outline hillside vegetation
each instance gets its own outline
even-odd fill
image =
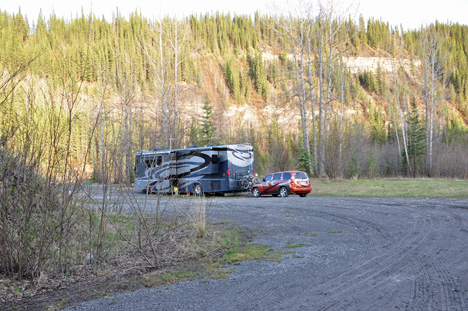
[[[202,197],[154,196],[136,194],[132,187],[135,152],[157,148],[179,148],[192,145],[250,143],[254,146],[256,171],[261,175],[272,171],[299,168],[318,178],[311,180],[316,194],[329,195],[466,196],[464,181],[423,179],[418,182],[398,177],[468,178],[468,26],[435,23],[409,32],[375,19],[353,21],[347,12],[339,13],[332,7],[318,5],[314,10],[298,6],[294,15],[269,16],[258,13],[251,17],[216,13],[189,17],[182,20],[171,19],[149,20],[136,13],[127,18],[118,14],[110,21],[85,15],[69,20],[54,16],[40,17],[32,26],[24,15],[0,12],[0,227],[0,308],[14,308],[19,299],[32,295],[31,305],[40,308],[33,295],[56,290],[73,283],[94,293],[96,288],[87,286],[95,281],[98,285],[143,274],[142,284],[149,286],[161,283],[147,278],[145,273],[156,272],[161,281],[195,277],[193,270],[222,278],[221,265],[250,257],[255,259],[270,251],[266,248],[241,248],[241,234],[235,230],[224,230],[206,223],[210,203]],[[328,185],[328,179],[354,179]],[[397,177],[378,181],[358,178]]]
[[[468,25],[434,23],[414,31],[406,31],[375,19],[353,21],[347,14],[338,14],[330,7],[321,6],[314,10],[300,7],[300,15],[290,16],[207,14],[178,20],[169,18],[153,21],[135,13],[127,18],[117,14],[112,21],[87,16],[66,20],[55,16],[39,17],[36,24],[30,27],[26,17],[19,14],[0,13],[0,129],[2,146],[41,164],[46,174],[66,173],[99,181],[132,182],[135,151],[203,144],[251,143],[255,147],[257,172],[295,168],[309,171],[312,175],[342,178],[393,176],[468,177],[468,55]]]

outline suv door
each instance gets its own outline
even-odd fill
[[[279,189],[278,185],[281,183],[282,179],[282,173],[277,173],[273,174],[273,177],[269,191],[270,194],[276,193],[280,190]]]
[[[261,194],[267,194],[269,190],[270,186],[270,183],[273,177],[273,176],[271,173],[264,178],[260,184],[259,189]]]

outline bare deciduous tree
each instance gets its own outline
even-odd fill
[[[419,48],[422,59],[423,89],[422,91],[425,104],[426,130],[426,175],[431,176],[433,172],[433,147],[434,125],[434,115],[437,105],[445,99],[443,85],[447,82],[443,81],[444,71],[443,63],[446,57],[443,47],[443,36],[434,26],[427,28],[421,28],[421,32],[422,36],[420,42]]]
[[[290,7],[291,10],[285,14],[277,16],[274,20],[273,28],[277,33],[285,46],[287,46],[289,52],[292,56],[294,68],[295,86],[293,93],[291,97],[297,97],[297,101],[300,113],[301,121],[303,144],[305,150],[309,155],[311,152],[309,134],[309,125],[307,109],[307,90],[305,86],[307,82],[306,79],[306,60],[310,58],[310,49],[307,49],[307,39],[311,39],[312,23],[307,17],[311,16],[310,12],[312,9],[311,4],[301,0],[296,7]],[[311,167],[308,171],[312,171]],[[307,55],[309,52],[309,58]]]

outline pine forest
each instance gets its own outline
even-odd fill
[[[182,19],[166,18],[150,20],[137,13],[125,17],[116,12],[112,21],[84,14],[73,19],[40,16],[32,26],[21,13],[14,14],[0,13],[0,141],[4,149],[39,165],[45,176],[81,176],[95,182],[132,183],[135,152],[143,150],[183,148],[192,145],[251,143],[254,147],[256,171],[261,175],[275,170],[298,169],[307,171],[313,176],[333,179],[350,178],[409,177],[468,178],[468,25],[434,23],[409,31],[375,19],[356,18],[345,12],[340,14],[331,7],[322,6],[317,8],[300,7],[297,15],[265,15],[259,12],[252,16],[215,13],[187,17]]]

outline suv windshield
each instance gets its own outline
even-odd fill
[[[301,172],[296,172],[294,175],[295,179],[308,179],[307,175],[305,174],[307,173]]]
[[[272,175],[269,175],[265,177],[265,181],[271,181],[272,179]]]

